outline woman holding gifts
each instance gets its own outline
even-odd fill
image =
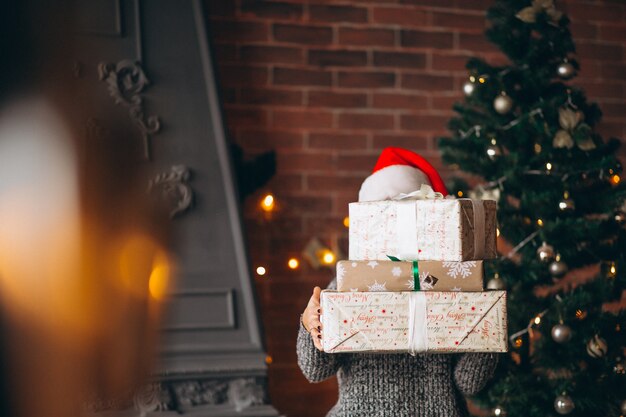
[[[323,351],[322,346],[324,331],[321,321],[320,287],[316,287],[302,315],[297,344],[298,363],[305,377],[311,382],[320,382],[337,374],[339,386],[339,400],[326,417],[460,417],[468,415],[463,396],[474,394],[481,390],[492,376],[498,363],[498,356],[494,353],[436,354],[424,353],[413,356],[407,353],[380,354],[344,353],[331,354]],[[408,150],[399,148],[387,148],[382,153],[371,175],[364,182],[359,193],[359,202],[391,199],[399,194],[419,190],[422,184],[430,185],[437,192],[447,195],[443,181],[433,167],[420,156]],[[337,281],[333,281],[327,288],[335,290]]]

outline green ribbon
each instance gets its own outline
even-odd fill
[[[418,261],[413,259],[412,264],[412,271],[414,283],[414,291],[421,291],[421,286],[419,278],[419,272]],[[391,261],[398,262],[404,262],[398,258],[393,256],[387,255],[387,256]]]

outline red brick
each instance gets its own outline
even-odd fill
[[[449,117],[445,116],[433,115],[402,115],[401,118],[401,125],[403,129],[410,130],[445,130]]]
[[[579,22],[572,22],[570,26],[571,31],[573,36],[576,40],[581,39],[596,39],[598,35],[598,27],[594,24]],[[600,33],[603,29],[603,24],[600,28]],[[623,35],[620,39],[621,40],[625,39]]]
[[[220,97],[224,103],[227,103],[232,104],[237,102],[237,88],[233,87],[223,87],[220,91]]]
[[[467,50],[474,53],[479,52],[499,52],[498,48],[493,44],[488,41],[486,37],[482,34],[477,34],[459,33],[459,49]]]
[[[484,15],[480,15],[464,13],[457,13],[439,12],[437,11],[432,13],[433,19],[433,26],[440,27],[449,27],[457,29],[468,29],[480,32],[482,34],[486,24],[486,18]]]
[[[265,104],[298,106],[302,105],[303,100],[302,96],[303,96],[302,92],[290,90],[272,89],[242,89],[240,95],[240,102],[247,104],[257,104],[261,105]]]
[[[454,5],[454,0],[400,0],[401,3],[406,4],[416,5],[423,6],[448,7]]]
[[[624,89],[623,84],[614,83],[610,83],[605,81],[601,82],[593,82],[580,80],[577,84],[577,86],[583,89],[590,100],[593,101],[600,97],[613,98],[623,98]]]
[[[250,67],[230,65],[223,65],[219,67],[219,78],[221,83],[226,86],[238,86],[263,85],[267,84],[268,78],[268,70],[263,67]]]
[[[610,22],[617,22],[621,21],[624,15],[621,7],[616,5],[601,4],[597,5],[586,3],[569,3],[567,7],[567,12],[570,18],[574,20]]]
[[[271,46],[243,45],[240,50],[240,56],[242,61],[253,62],[270,63],[274,64],[279,63],[303,63],[303,51],[298,48],[281,47]]]
[[[406,135],[408,134],[375,134],[373,138],[373,148],[377,150],[381,150],[386,147],[401,147],[420,152],[428,149],[428,137],[417,134]]]
[[[390,46],[395,44],[395,33],[393,30],[385,29],[375,29],[369,28],[363,29],[348,27],[343,28],[339,28],[339,43],[345,45],[383,46]]]
[[[393,129],[394,125],[394,115],[387,115],[367,113],[344,113],[339,115],[339,128],[357,129],[380,130],[386,130]]]
[[[312,21],[343,22],[367,22],[367,9],[359,7],[345,6],[321,5],[310,5],[309,16]]]
[[[298,111],[276,110],[273,114],[273,126],[283,128],[327,128],[332,127],[333,118],[331,113],[311,110]]]
[[[268,187],[271,187],[275,189],[278,189],[282,192],[295,192],[303,190],[304,179],[302,174],[278,174],[273,177],[270,183],[268,183]]]
[[[387,93],[375,93],[373,97],[373,102],[372,107],[402,109],[424,109],[428,107],[428,97],[423,95]]]
[[[309,91],[308,102],[309,106],[318,107],[316,106],[325,107],[366,107],[367,103],[367,98],[366,94],[360,93],[341,93],[325,91]]]
[[[277,163],[280,172],[290,172],[295,171],[299,172],[312,171],[327,171],[333,169],[334,165],[333,158],[330,153],[313,153],[309,152],[305,153],[285,152],[279,152],[277,156]]]
[[[213,50],[218,61],[222,64],[225,62],[236,61],[238,58],[236,45],[232,44],[223,44],[217,43],[213,45]]]
[[[276,40],[285,42],[316,45],[325,44],[330,44],[332,41],[332,30],[330,27],[312,26],[293,25],[283,24],[275,24],[273,28],[273,33]]]
[[[240,41],[261,41],[269,39],[269,31],[268,26],[264,23],[243,21],[221,20],[211,21],[209,25],[210,32],[215,40]]]
[[[323,67],[330,66],[364,66],[367,62],[367,55],[365,51],[335,50],[310,50],[308,60],[310,65],[314,65]]]
[[[613,44],[608,44],[585,42],[578,42],[577,47],[577,51],[579,55],[589,59],[589,58],[607,61],[614,61],[621,58],[623,50],[621,45]]]
[[[238,108],[226,107],[226,114],[228,126],[235,129],[240,127],[253,126],[259,127],[267,125],[268,119],[267,111],[255,108]]]
[[[277,85],[291,85],[314,86],[330,86],[332,81],[332,77],[330,72],[315,70],[296,69],[288,68],[274,68],[273,77],[273,83]]]
[[[623,64],[617,64],[602,63],[600,71],[603,78],[608,79],[620,79],[624,80],[626,73],[626,64],[622,63]],[[583,75],[588,76],[588,73]]]
[[[595,60],[583,60],[579,60],[579,64],[581,68],[578,74],[581,76],[588,78],[597,78],[601,76],[601,69],[604,65],[611,65],[606,63],[601,63]],[[575,83],[577,81],[572,81]]]
[[[208,2],[207,7],[207,12],[209,16],[229,16],[227,17],[235,16],[236,12],[236,3],[232,1],[216,1],[214,2]]]
[[[402,46],[411,47],[446,49],[452,48],[453,44],[453,34],[446,32],[431,32],[411,30],[403,30],[401,33],[401,42]]]
[[[626,25],[622,24],[618,25],[612,25],[604,23],[599,26],[599,35],[600,39],[604,40],[621,42],[623,43],[626,38]]]
[[[375,7],[373,9],[372,20],[377,23],[393,24],[397,24],[405,26],[426,26],[429,22],[429,13],[423,10],[404,7]]]
[[[360,186],[363,181],[363,177],[359,175],[355,176],[347,175],[334,175],[310,175],[307,179],[307,184],[309,189],[313,189],[333,191],[341,191],[354,193],[359,190]],[[319,219],[326,221],[315,222],[318,229],[316,229],[316,233],[326,230],[331,230],[336,229],[337,226],[333,225],[329,228],[328,227],[327,219]],[[336,224],[341,224],[341,219],[340,221]],[[325,222],[326,227],[323,226]]]
[[[302,5],[289,3],[276,2],[252,0],[243,0],[241,10],[244,15],[249,14],[255,16],[266,18],[291,19],[299,19],[302,15]],[[224,0],[220,0],[216,2],[228,2]]]
[[[442,91],[453,90],[454,86],[454,80],[452,76],[420,74],[403,74],[401,82],[403,88],[413,89],[435,91],[433,90]]]
[[[455,8],[457,9],[476,10],[485,13],[487,9],[494,5],[494,0],[473,0],[469,1],[465,0],[456,0],[455,4]]]
[[[422,53],[389,52],[382,52],[374,51],[374,65],[384,67],[394,67],[403,68],[422,69],[426,67],[426,55]]]
[[[457,95],[435,96],[431,97],[432,103],[432,108],[439,110],[451,110],[453,105],[458,102],[462,102],[464,98],[461,94],[455,94]]]
[[[337,170],[341,171],[354,173],[369,174],[375,164],[378,154],[374,153],[364,155],[347,155],[339,154],[337,161]]]
[[[331,133],[311,133],[309,139],[309,147],[316,149],[328,149],[332,150],[339,149],[347,149],[356,150],[365,149],[367,139],[364,134],[357,134],[337,133],[333,132]]]
[[[619,102],[604,102],[599,104],[603,113],[603,119],[618,118],[623,119],[626,114],[626,104],[623,100]]]
[[[310,214],[329,213],[332,208],[332,201],[330,197],[312,196],[308,196],[292,196],[289,200],[289,209],[304,214]],[[281,164],[282,167],[285,164]]]
[[[621,123],[614,123],[602,122],[597,126],[596,131],[604,138],[616,137],[619,138],[623,137],[624,133],[624,125]]]
[[[454,72],[465,72],[467,71],[465,67],[471,55],[454,55],[446,54],[446,55],[434,53],[432,55],[432,67],[434,70],[438,70]]]
[[[393,73],[375,72],[340,72],[338,81],[340,86],[345,87],[355,87],[376,88],[393,87],[395,83],[395,76]]]
[[[266,149],[270,148],[291,149],[303,149],[304,145],[303,133],[298,132],[275,130],[265,129],[267,130],[260,130],[256,127],[251,129],[239,129],[237,136],[237,142],[241,144],[244,148],[255,148]]]

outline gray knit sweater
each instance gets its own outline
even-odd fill
[[[297,343],[298,363],[305,377],[311,382],[320,382],[337,374],[339,389],[339,398],[337,404],[328,412],[327,417],[457,417],[468,416],[463,395],[471,395],[480,391],[492,376],[498,361],[498,355],[485,353],[445,354],[421,354],[414,356],[408,354],[378,354],[348,353],[330,354],[318,351],[315,347],[308,332],[300,325]],[[333,282],[328,288],[335,288]]]

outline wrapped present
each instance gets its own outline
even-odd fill
[[[341,292],[324,290],[321,295],[323,334],[323,350],[328,353],[351,352],[407,352],[411,353],[426,352],[455,353],[460,352],[507,352],[507,342],[506,291],[472,292]]]
[[[396,262],[388,261],[344,261],[337,262],[337,291],[360,291],[365,292],[384,291],[483,291],[483,261],[400,261]]]
[[[458,261],[492,259],[496,257],[496,202],[491,200],[453,199],[434,198],[430,199],[414,199],[414,193],[395,200],[390,200],[354,203],[349,204],[349,260],[387,260],[389,255],[405,260],[427,260]]]

